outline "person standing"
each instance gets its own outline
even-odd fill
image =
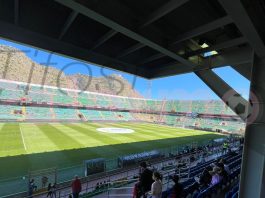
[[[57,186],[55,182],[52,187],[52,198],[54,196],[56,198],[56,190]]]
[[[145,198],[147,197],[147,192],[151,190],[151,186],[154,181],[153,178],[153,172],[147,168],[147,163],[145,162],[141,162],[140,165],[140,169],[139,186],[140,196],[144,196],[142,197]]]
[[[153,179],[154,181],[151,187],[151,191],[150,193],[152,196],[152,198],[161,198],[162,196],[162,177],[159,172],[154,172],[153,175]]]
[[[33,198],[32,197],[34,190],[36,191],[37,189],[37,185],[36,187],[35,182],[33,178],[29,183],[29,187],[28,192],[29,198]]]
[[[48,181],[48,177],[44,176],[43,176],[41,180],[42,182],[42,188],[45,188]]]
[[[227,154],[228,147],[228,143],[226,142],[224,142],[223,145],[223,155],[226,154]]]
[[[50,182],[48,185],[47,192],[48,190],[47,197],[52,197],[52,186]]]
[[[73,180],[71,185],[72,189],[73,198],[78,198],[80,193],[82,189],[81,182],[77,175],[76,175],[74,180]]]

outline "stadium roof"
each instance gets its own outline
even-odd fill
[[[265,48],[264,44],[265,34],[265,0],[259,0],[137,0],[37,0],[0,0],[0,37],[19,42],[74,58],[133,74],[149,79],[193,72],[217,94],[235,113],[248,122],[246,133],[239,197],[265,197],[264,183],[265,179],[264,171],[265,89]],[[243,98],[221,78],[212,71],[213,68],[220,67],[230,65],[241,74],[251,81],[249,102]]]
[[[78,59],[90,62],[150,79],[191,72],[197,72],[227,65],[231,65],[238,71],[249,79],[254,50],[259,57],[265,57],[265,49],[263,41],[265,37],[265,3],[261,0],[199,0],[144,0],[140,1],[130,0],[111,0],[107,1],[93,0],[47,0],[43,1],[29,0],[0,0],[0,36],[7,39],[31,45],[43,49]],[[217,51],[214,56],[204,56],[206,52]]]

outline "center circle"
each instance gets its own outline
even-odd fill
[[[134,130],[126,128],[97,128],[97,132],[98,131],[106,133],[111,133],[120,134],[124,134],[133,133],[134,131]]]

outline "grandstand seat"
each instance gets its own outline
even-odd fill
[[[231,198],[238,198],[238,194],[240,193],[237,192],[233,194]]]
[[[15,114],[14,111],[17,110],[21,110],[21,107],[14,106],[8,105],[0,105],[0,119],[5,120],[15,120],[23,118],[23,115],[21,114]]]
[[[120,108],[130,110],[153,111],[171,111],[187,113],[189,112],[200,113],[235,115],[222,101],[216,100],[209,101],[167,100],[169,101],[161,100],[156,100],[140,98],[134,98],[117,96],[104,94],[100,94],[92,92],[77,92],[76,90],[64,89],[63,91],[55,87],[38,85],[30,85],[29,89],[27,92],[28,85],[25,83],[18,83],[3,81],[0,85],[1,90],[0,99],[5,100],[20,100],[25,98],[28,102],[47,103],[51,104],[53,103],[65,105],[70,105],[77,104],[81,106],[95,107],[111,109]],[[91,115],[91,112],[84,111],[83,114],[92,120],[112,120],[118,118],[118,120],[138,120],[152,122],[159,122],[174,126],[215,130],[220,130],[232,132],[237,132],[243,129],[245,125],[243,122],[237,121],[226,121],[225,125],[219,124],[223,121],[219,119],[210,119],[193,117],[166,115],[159,115],[144,113],[131,113],[107,111],[98,111],[95,115]],[[69,111],[70,115],[69,115],[62,109],[61,111],[58,107],[55,113],[59,119],[63,119],[63,114],[68,119],[72,118],[76,119],[76,111]],[[38,119],[50,114],[44,113],[42,117],[40,110],[36,115],[38,114]],[[12,117],[9,113],[6,117]],[[30,114],[29,117],[33,117]]]
[[[58,108],[54,108],[54,112],[56,116],[56,119],[63,119],[61,120],[67,119],[71,119],[75,120],[78,119],[76,110],[74,109]]]

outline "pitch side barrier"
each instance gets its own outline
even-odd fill
[[[200,145],[195,152],[193,149],[192,151],[190,147],[189,150],[181,150],[181,152],[185,152],[187,153],[182,153],[175,155],[171,155],[161,158],[150,160],[148,161],[153,165],[167,163],[171,161],[176,159],[188,157],[192,155],[198,154],[201,152],[199,151],[204,151],[205,146],[210,144],[213,151],[220,152],[222,147],[222,143],[216,142],[212,142],[212,144],[209,142]],[[135,166],[135,163],[134,165],[118,169],[112,170],[98,174],[92,175],[88,177],[85,177],[81,178],[82,184],[88,184],[88,182],[92,182],[96,180],[105,179],[112,177],[112,176],[124,174],[128,176],[128,173],[131,172],[136,171],[138,174],[138,167]],[[69,189],[71,182],[70,180],[57,184],[57,193],[59,189],[60,190]],[[7,196],[1,198],[8,198],[25,197],[27,196],[27,192],[20,192],[22,193],[17,193]],[[230,142],[234,145],[236,145],[239,141],[235,139]]]
[[[181,116],[192,117],[193,113],[189,112],[185,112],[165,111],[146,110],[144,109],[138,110],[134,110],[122,108],[112,107],[107,107],[109,108],[104,107],[92,106],[94,107],[82,105],[69,104],[53,103],[42,102],[42,103],[17,100],[7,99],[0,99],[0,105],[22,106],[39,107],[46,107],[59,108],[80,109],[90,110],[105,111],[123,112],[136,113],[152,114],[157,115],[162,115]],[[203,118],[214,119],[218,118],[223,120],[232,121],[241,121],[241,120],[238,116],[234,115],[211,114],[208,114],[196,113],[196,117],[199,118]]]
[[[125,177],[128,179],[118,179],[114,181],[109,182],[109,181],[103,184],[102,184],[98,187],[97,185],[90,187],[87,186],[85,189],[83,189],[81,193],[86,197],[92,197],[97,195],[101,195],[105,197],[117,197],[125,195],[125,194],[116,194],[114,195],[110,194],[110,191],[115,190],[124,190],[126,189],[131,190],[134,188],[129,186],[125,187],[124,186],[132,184],[138,181],[138,178],[135,178],[136,174],[129,175],[128,173],[128,169],[127,171],[119,172],[119,174],[125,173],[127,172],[127,176]],[[229,163],[229,167],[234,166],[240,164],[241,158],[241,153],[239,153],[239,154],[233,157],[229,156],[229,154],[226,154],[217,158],[204,163],[198,166],[199,170],[198,172],[197,167],[197,166],[192,168],[193,172],[196,171],[195,177],[196,176],[198,176],[206,166],[213,163],[218,161],[220,158],[229,159],[230,157]],[[66,188],[61,187],[63,188],[58,188],[56,189],[57,195],[56,197],[63,198],[67,198],[71,194],[71,190],[65,190]],[[176,170],[172,170],[162,173],[165,177],[166,182],[163,182],[163,186],[167,185],[167,189],[169,189],[169,184],[172,183],[170,179],[170,175],[174,174]],[[182,158],[188,157],[196,153],[193,153],[195,152],[191,153],[188,153],[181,155],[178,156],[178,158]],[[44,193],[34,194],[34,197],[38,198],[44,196],[48,193],[46,192]],[[187,181],[181,182],[187,187],[190,182],[191,178],[189,177]],[[134,169],[130,169],[133,170],[138,170],[138,168]],[[237,159],[233,162],[231,162],[235,159]],[[25,198],[29,198],[27,195]],[[127,195],[131,195],[131,192],[130,194],[126,194]],[[97,178],[98,180],[102,178]],[[110,175],[107,176],[110,178]],[[81,197],[83,197],[82,194]]]
[[[88,177],[81,178],[81,180],[82,184],[94,181],[95,180],[105,179],[107,176],[107,178],[119,174],[125,174],[135,170],[137,171],[138,169],[139,168],[134,165],[130,165],[132,166],[129,166],[122,169],[124,170],[118,169],[111,171],[98,174],[92,175]],[[157,164],[165,163],[172,160],[175,160],[176,157],[179,158],[184,158],[198,153],[198,151],[194,152],[190,152],[177,155],[178,156],[173,156],[156,159],[150,160],[149,162],[154,165]],[[71,184],[72,181],[71,180],[61,183],[57,184],[57,186],[56,191],[59,192],[69,188]],[[13,194],[6,196],[0,198],[22,198],[20,197],[28,198],[27,193],[28,192],[23,192],[19,193]],[[42,197],[42,196],[47,194],[47,192],[42,193],[34,194],[33,198],[34,197]],[[215,146],[219,147],[222,145],[217,145]],[[60,197],[64,197],[66,196],[62,196]],[[69,195],[68,193],[67,196]]]

